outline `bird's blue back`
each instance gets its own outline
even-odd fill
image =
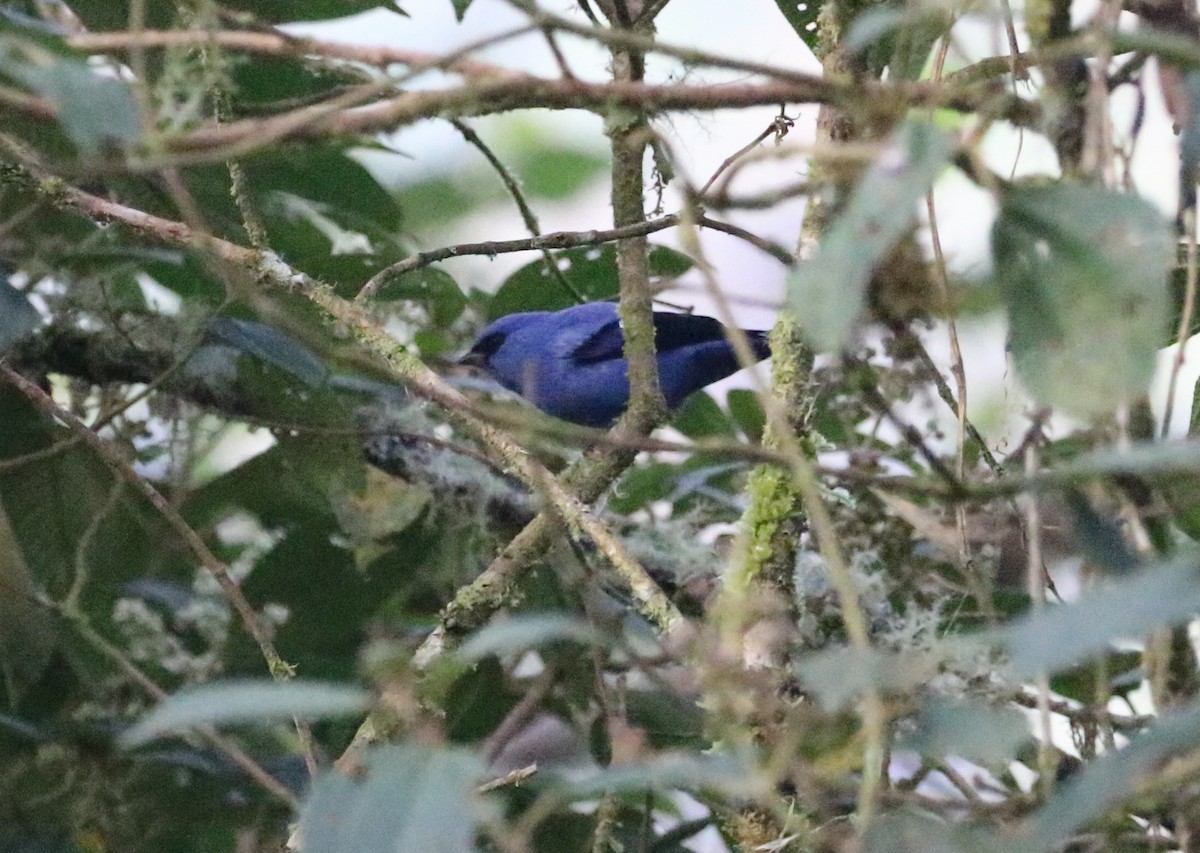
[[[501,383],[552,416],[588,426],[608,426],[626,409],[629,397],[628,366],[621,350],[623,344],[616,304],[597,301],[558,311],[514,314],[499,319],[482,331],[477,348],[490,338],[500,342],[487,359],[486,368]],[[709,318],[684,315],[656,315],[660,383],[668,405],[673,408],[694,391],[736,371],[740,367],[719,323]],[[761,333],[753,333],[759,358],[767,355]]]

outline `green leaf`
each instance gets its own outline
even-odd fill
[[[359,688],[315,682],[226,681],[186,688],[168,698],[121,736],[120,743],[125,748],[132,748],[164,735],[201,725],[222,725],[291,718],[314,719],[355,714],[365,710],[369,701],[369,693]]]
[[[451,223],[473,211],[479,205],[496,201],[501,196],[490,183],[457,180],[455,176],[435,175],[401,187],[396,192],[399,206],[404,211],[406,227],[410,230],[418,229],[422,231]]]
[[[1140,651],[1110,651],[1104,657],[1103,671],[1108,682],[1102,686],[1106,695],[1124,695],[1142,685],[1141,663],[1142,655]],[[1057,673],[1051,679],[1050,686],[1054,693],[1084,703],[1093,703],[1100,694],[1101,686],[1096,680],[1101,671],[1094,660],[1080,665]]]
[[[1001,765],[1012,758],[1021,744],[1029,738],[1030,732],[1025,716],[1015,708],[990,707],[976,703],[934,697],[924,702],[915,720],[916,729],[901,739],[901,745],[931,759],[940,760],[952,755],[991,766]]]
[[[864,845],[864,853],[1001,853],[1032,853],[1011,840],[997,838],[995,834],[981,828],[953,824],[925,813],[899,813],[885,814],[872,821]]]
[[[282,538],[256,560],[242,587],[250,600],[274,602],[288,609],[290,616],[278,629],[276,641],[282,655],[307,677],[338,681],[355,677],[355,656],[363,640],[363,629],[388,599],[405,600],[416,587],[439,582],[439,555],[445,547],[472,545],[456,521],[434,525],[412,517],[424,495],[418,488],[368,469],[362,459],[362,444],[356,435],[336,436],[319,433],[278,436],[278,444],[189,494],[184,515],[193,526],[205,530],[234,515],[247,514]],[[240,638],[224,657],[227,671],[250,676],[261,672],[261,655],[255,645]]]
[[[461,22],[466,12],[474,0],[452,0],[452,4],[457,20]]]
[[[761,404],[756,393],[745,389],[732,389],[727,396],[727,404],[731,417],[748,440],[756,444],[761,442],[766,423],[766,418]]]
[[[305,0],[301,2],[294,0],[224,0],[223,5],[228,8],[250,12],[259,19],[272,22],[283,23],[305,20],[325,20],[343,17],[387,5],[392,5],[381,0]]]
[[[385,190],[371,173],[341,148],[330,143],[289,152],[287,157],[257,159],[247,165],[246,172],[252,192],[261,197],[274,193],[286,193],[309,200],[334,213],[345,227],[366,232],[374,228],[384,231],[396,231],[404,225],[402,211],[392,194]]]
[[[315,388],[325,385],[329,371],[325,364],[313,353],[293,338],[271,327],[261,323],[229,317],[219,317],[209,322],[206,332],[210,338],[238,349],[282,370]]]
[[[675,413],[671,422],[672,426],[691,439],[710,438],[716,437],[730,439],[737,438],[731,421],[709,393],[701,391],[690,395]]]
[[[360,81],[360,76],[337,66],[309,63],[302,57],[276,57],[259,55],[251,62],[235,62],[230,69],[233,79],[230,93],[234,115],[247,117],[262,114],[266,108],[278,102],[313,100],[341,86]],[[291,153],[303,157],[306,150],[294,149]]]
[[[300,831],[306,853],[401,853],[406,850],[427,853],[474,853],[475,825],[482,809],[473,798],[474,787],[482,781],[483,769],[477,757],[463,750],[405,744],[378,748],[367,754],[364,771],[354,777],[340,773],[330,773],[316,781],[301,816]]]
[[[1074,665],[1119,640],[1144,636],[1157,627],[1179,624],[1200,610],[1200,567],[1195,554],[1131,574],[1074,603],[1042,608],[993,631],[941,641],[929,650],[892,652],[874,648],[864,651],[846,647],[832,648],[804,656],[796,664],[796,673],[828,709],[837,709],[872,688],[887,693],[905,693],[927,681],[947,662],[955,659],[976,660],[991,647],[1005,651],[1016,678],[1029,678],[1043,671],[1052,673]]]
[[[654,277],[667,278],[676,278],[683,275],[694,267],[695,263],[688,255],[665,246],[657,245],[650,245],[648,259],[650,275]]]
[[[69,431],[46,419],[14,389],[0,386],[0,461],[24,458],[21,464],[0,465],[0,501],[37,591],[61,600],[79,580],[79,571],[87,572],[77,605],[97,624],[111,619],[118,588],[128,581],[151,574],[162,580],[194,577],[195,567],[158,513],[125,490],[120,501],[113,505],[114,476],[110,467],[86,446],[79,445],[54,453],[36,455],[71,436]]]
[[[578,304],[578,298],[545,269],[545,260],[539,259],[517,270],[500,287],[488,305],[488,320],[512,313],[540,310],[559,310]],[[575,291],[589,302],[615,299],[619,292],[615,247],[610,243],[602,246],[576,248],[551,253],[552,258]],[[649,253],[650,272],[652,276],[675,278],[688,270],[695,264],[688,256],[664,246],[652,246]]]
[[[662,690],[631,690],[625,694],[624,699],[629,722],[646,733],[652,745],[662,748],[682,748],[705,749],[711,743],[711,739],[705,737],[705,712],[695,701],[672,691]]]
[[[1168,222],[1143,199],[1094,187],[1058,183],[1044,186],[1011,186],[1002,193],[1000,214],[993,228],[994,267],[1007,305],[1015,366],[1034,398],[1081,417],[1101,413],[1146,391],[1153,375],[1156,353],[1164,334],[1168,303],[1168,272],[1174,256],[1174,242]]]
[[[48,101],[54,109],[64,129],[83,155],[93,155],[109,144],[124,145],[137,139],[140,134],[138,115],[129,87],[121,80],[97,74],[84,60],[59,54],[33,41],[8,34],[0,34],[0,73],[19,82]]]
[[[389,280],[377,295],[375,300],[404,300],[420,303],[427,309],[430,319],[435,326],[443,328],[449,327],[463,312],[467,305],[467,298],[455,280],[447,272],[435,267],[426,267]]]
[[[1157,627],[1178,624],[1200,610],[1200,575],[1196,555],[1192,554],[1162,565],[1137,572],[1107,586],[1103,591],[1086,596],[1074,603],[1041,609],[1005,627],[993,635],[998,645],[1008,652],[1011,664],[1018,677],[1029,677],[1041,671],[1057,671],[1103,649],[1117,639],[1143,637]]]
[[[1033,841],[1037,849],[1046,849],[1059,846],[1059,842],[1074,834],[1076,830],[1118,803],[1136,793],[1141,785],[1155,777],[1165,763],[1172,758],[1192,753],[1200,743],[1200,710],[1193,708],[1164,717],[1121,749],[1106,753],[1085,766],[1070,779],[1033,819]]]
[[[130,0],[70,0],[70,9],[79,17],[89,30],[123,30],[128,28],[130,18],[129,14]],[[170,28],[175,21],[175,3],[171,0],[146,0],[144,7],[147,28],[159,29]]]
[[[626,470],[609,499],[609,507],[616,512],[630,513],[650,503],[667,498],[673,490],[676,472],[676,466],[665,463],[652,462],[647,464],[633,466]]]
[[[1200,478],[1193,474],[1184,474],[1172,478],[1161,486],[1163,497],[1172,512],[1172,520],[1176,526],[1192,540],[1200,540]]]
[[[590,183],[607,169],[608,160],[591,151],[551,145],[547,145],[544,132],[539,126],[529,128],[529,141],[521,145],[514,155],[514,170],[524,191],[530,196],[556,200],[568,198]]]
[[[818,350],[839,350],[848,342],[855,323],[865,307],[867,288],[874,268],[909,229],[916,213],[916,204],[929,191],[938,172],[945,166],[953,150],[952,141],[928,123],[909,121],[897,131],[855,189],[843,213],[831,224],[814,258],[795,267],[788,280],[788,302],[806,336]]]
[[[357,477],[331,480],[328,487],[329,502],[343,531],[353,545],[363,548],[366,555],[374,554],[378,549],[383,549],[392,536],[402,532],[419,519],[427,507],[430,494],[402,479],[390,476],[373,468],[368,468],[365,481]]]
[[[821,7],[821,0],[776,0],[776,5],[787,21],[808,47],[815,50],[818,46],[818,18]]]
[[[0,589],[4,590],[0,598],[0,672],[9,696],[9,702],[14,704],[21,699],[25,690],[42,676],[58,643],[58,624],[52,613],[37,602],[41,592],[29,569],[2,503],[0,503]]]
[[[554,614],[539,614],[500,620],[485,627],[468,638],[458,650],[457,655],[465,661],[476,661],[488,655],[503,655],[523,651],[553,642],[566,640],[588,644],[595,643],[598,639],[593,630],[585,623],[564,615]]]
[[[724,754],[705,756],[666,753],[642,763],[612,766],[584,778],[562,782],[564,793],[577,801],[613,792],[655,790],[664,791],[675,789],[695,791],[711,790],[727,792],[739,796],[749,795],[756,785],[735,756]]]
[[[875,68],[889,67],[889,78],[918,80],[928,62],[930,50],[936,40],[944,34],[952,20],[945,11],[937,8],[917,8],[910,6],[886,5],[864,9],[855,16],[840,47],[850,53],[864,54]]]
[[[482,741],[490,735],[523,696],[519,691],[520,685],[509,682],[507,669],[497,657],[485,656],[473,664],[464,664],[450,655],[436,662],[433,666],[446,672],[456,669],[461,673],[451,683],[444,697],[437,697],[438,705],[444,714],[447,736],[452,742],[473,743]],[[444,673],[427,669],[422,674],[421,699],[427,703],[434,697],[429,689],[431,674],[435,679]]]

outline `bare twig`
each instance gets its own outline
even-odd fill
[[[1034,610],[1044,607],[1046,603],[1046,573],[1042,553],[1042,526],[1039,506],[1035,495],[1029,493],[1022,496],[1025,512],[1025,534],[1027,550],[1027,586]],[[1053,791],[1055,779],[1055,759],[1050,704],[1049,674],[1043,671],[1035,676],[1038,718],[1040,727],[1037,758],[1038,786],[1043,798],[1048,798]],[[1027,477],[1036,474],[1040,466],[1037,440],[1028,443],[1025,449],[1025,472]]]
[[[708,179],[698,193],[701,197],[706,195],[716,181],[733,163],[752,150],[768,138],[774,136],[778,140],[790,130],[794,123],[781,112],[780,116],[748,143],[725,159]]]
[[[851,646],[864,652],[870,649],[871,643],[867,618],[856,583],[816,474],[816,470],[789,424],[781,402],[771,393],[756,372],[751,370],[757,396],[790,464],[791,477],[803,501],[819,551],[825,562],[831,583],[838,597],[844,627]],[[881,693],[873,685],[865,690],[860,709],[864,732],[864,758],[857,813],[864,825],[870,822],[875,809],[883,778],[886,742],[886,712]],[[748,367],[756,362],[745,334],[736,323],[711,267],[704,259],[696,232],[694,228],[684,230],[686,244],[696,258],[710,295],[717,305],[719,317],[730,331],[730,339],[740,362]]]
[[[517,768],[501,776],[480,785],[476,788],[476,792],[481,794],[504,787],[512,786],[517,787],[523,782],[533,777],[538,772],[538,765],[534,763],[521,768]]]
[[[458,120],[451,120],[451,123],[469,143],[476,147],[496,172],[515,203],[526,226],[532,237],[541,235],[541,228],[537,218],[514,177],[490,148],[471,127]],[[570,296],[580,303],[587,301],[581,292],[571,283],[560,269],[548,249],[542,249],[544,269]],[[554,44],[552,37],[547,33],[547,38]]]
[[[168,693],[140,669],[128,656],[89,625],[81,613],[48,599],[39,599],[39,603],[55,612],[92,648],[111,661],[148,696],[160,702],[168,698]],[[295,811],[299,809],[299,802],[293,793],[268,772],[233,740],[221,734],[213,726],[201,725],[195,728],[203,737],[224,754],[265,790]]]
[[[575,535],[588,535],[624,579],[649,619],[667,632],[683,620],[678,611],[607,527],[584,505],[596,495],[579,499],[508,435],[470,416],[471,404],[462,394],[445,384],[432,370],[397,345],[378,323],[354,303],[344,300],[276,258],[216,237],[198,234],[185,223],[169,220],[92,195],[28,167],[31,174],[51,186],[59,203],[102,221],[119,221],[156,240],[175,245],[203,248],[218,258],[254,272],[259,279],[305,295],[332,318],[347,325],[364,346],[382,356],[411,391],[444,407],[458,421],[471,432],[504,469],[544,495]],[[36,391],[53,405],[53,401],[9,368],[3,367],[5,372]],[[90,438],[106,446],[102,440],[82,426]],[[141,487],[150,488],[128,468]],[[192,531],[198,546],[205,547]]]
[[[1164,439],[1168,437],[1178,391],[1179,377],[1186,360],[1186,351],[1195,310],[1197,283],[1197,216],[1194,208],[1184,212],[1184,219],[1187,238],[1187,259],[1184,301],[1177,333],[1176,352],[1172,364],[1160,435]],[[1200,400],[1193,405],[1200,406]]]
[[[418,253],[384,268],[367,281],[356,296],[356,302],[370,299],[390,281],[434,263],[456,257],[477,256],[493,257],[502,254],[530,251],[542,252],[611,243],[630,238],[644,236],[676,226],[680,223],[680,214],[672,213],[659,218],[621,227],[601,230],[552,232],[514,240],[463,243]],[[702,215],[698,224],[743,239],[786,265],[794,262],[785,249],[738,226]],[[572,293],[582,301],[581,294]]]
[[[171,48],[215,46],[272,56],[302,56],[316,55],[331,59],[339,59],[382,68],[394,65],[404,65],[413,70],[446,70],[474,79],[497,77],[523,77],[527,75],[457,53],[445,55],[381,46],[367,46],[291,36],[279,31],[246,31],[232,30],[210,31],[192,29],[188,30],[126,32],[116,31],[82,33],[68,38],[68,43],[77,50],[96,53],[154,48]],[[529,32],[529,27],[523,26],[503,34],[506,40]]]
[[[367,281],[356,296],[356,302],[373,297],[388,281],[439,261],[451,258],[476,255],[491,256],[513,252],[557,250],[613,242],[631,237],[643,236],[675,226],[680,220],[676,213],[658,219],[610,229],[572,232],[555,232],[507,241],[486,241],[454,245],[415,254],[383,269]]]
[[[0,376],[12,385],[46,416],[61,421],[105,462],[115,474],[143,496],[175,532],[204,569],[214,577],[226,598],[237,613],[244,627],[254,640],[267,663],[270,674],[277,680],[286,680],[294,676],[294,668],[283,660],[276,650],[267,628],[245,597],[225,566],[166,498],[152,485],[141,477],[115,449],[74,415],[61,407],[43,390],[5,364],[0,363]],[[315,755],[308,754],[305,760],[315,767]],[[307,752],[311,753],[312,745],[305,740],[304,745]]]

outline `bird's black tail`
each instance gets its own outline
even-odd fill
[[[769,331],[753,330],[745,330],[749,342],[752,350],[758,360],[766,359],[771,356],[771,352],[768,339]]]

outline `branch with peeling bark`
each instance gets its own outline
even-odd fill
[[[676,608],[625,550],[620,541],[584,504],[595,496],[581,498],[570,491],[506,433],[470,415],[471,403],[392,339],[372,317],[356,305],[337,296],[279,259],[219,238],[198,233],[183,223],[166,219],[87,193],[35,168],[24,168],[40,186],[53,188],[56,203],[100,221],[122,223],[157,241],[210,252],[221,260],[254,272],[258,281],[304,295],[326,311],[329,316],[347,325],[362,344],[382,357],[395,372],[396,378],[417,395],[443,406],[451,417],[477,439],[497,464],[545,497],[572,535],[590,537],[628,585],[646,616],[666,632],[683,620]]]
[[[293,37],[277,32],[215,31],[153,31],[81,34],[68,41],[79,50],[97,52],[176,46],[219,46],[271,55],[318,56],[381,67],[398,64],[408,68],[401,80],[380,79],[355,91],[271,117],[245,119],[206,126],[156,141],[155,150],[117,161],[88,164],[91,171],[155,171],[167,165],[218,161],[259,151],[280,142],[394,130],[424,119],[479,116],[532,108],[589,110],[608,116],[618,109],[646,113],[752,107],[785,103],[854,104],[863,109],[893,111],[900,105],[987,113],[1024,126],[1038,121],[1038,107],[1011,95],[998,84],[959,85],[901,81],[861,84],[811,75],[780,67],[660,44],[636,32],[583,27],[552,16],[536,18],[531,26],[547,26],[591,38],[619,50],[637,50],[668,55],[690,64],[723,68],[761,76],[760,80],[712,85],[653,85],[636,78],[597,83],[572,78],[548,79],[484,62],[458,51],[444,55],[380,47],[357,47]],[[397,84],[432,69],[444,69],[465,77],[465,85],[430,90],[394,92]],[[41,120],[54,120],[59,111],[46,100],[17,92],[0,93],[0,104]]]

